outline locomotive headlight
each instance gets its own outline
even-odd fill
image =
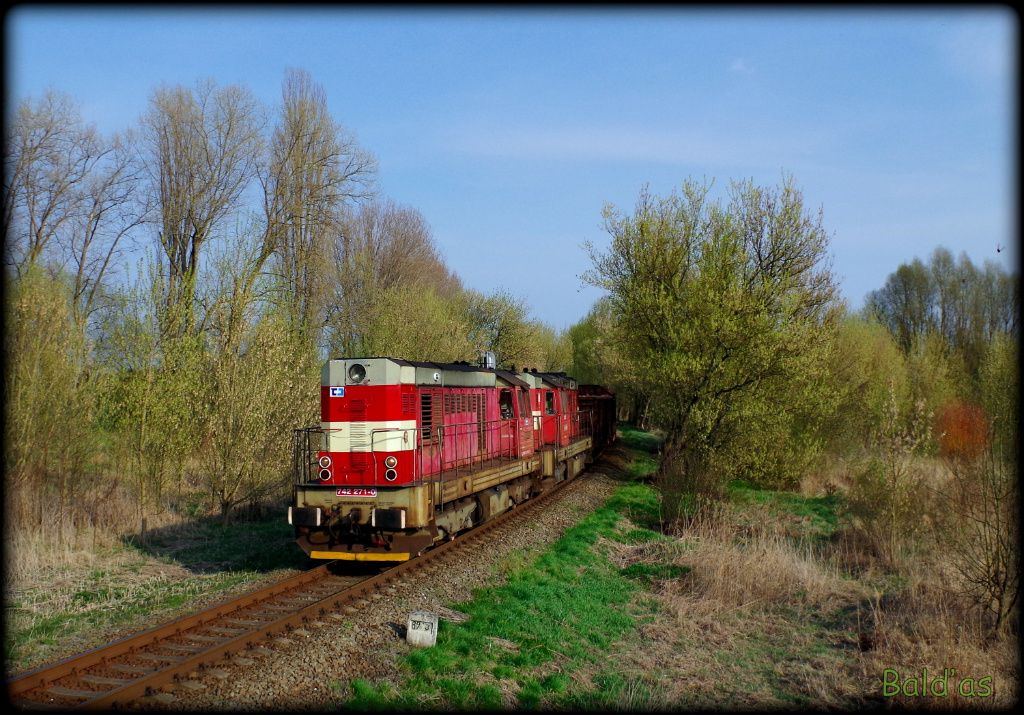
[[[360,383],[366,378],[366,371],[364,366],[360,364],[352,364],[348,371],[349,380],[353,383]]]
[[[388,456],[385,460],[386,467],[390,468],[394,468],[397,464],[397,458],[394,456]]]
[[[324,469],[330,468],[332,462],[330,457],[328,455],[324,455],[319,458],[319,466]]]

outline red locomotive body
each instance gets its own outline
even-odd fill
[[[599,426],[613,420],[615,415],[577,409],[576,381],[562,373],[512,372],[465,363],[441,364],[378,357],[327,361],[321,375],[321,426],[297,431],[295,449],[296,476],[289,516],[300,545],[314,558],[365,560],[405,560],[443,539],[502,512],[561,481],[576,475],[615,431]],[[603,440],[593,439],[598,427]]]

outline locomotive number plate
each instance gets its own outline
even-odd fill
[[[341,488],[336,491],[336,496],[377,497],[377,488]]]

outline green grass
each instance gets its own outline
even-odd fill
[[[657,500],[650,486],[630,482],[618,488],[610,499],[532,561],[511,571],[505,584],[477,589],[471,601],[452,605],[471,617],[461,625],[442,622],[434,648],[411,651],[400,663],[406,679],[399,691],[385,682],[351,681],[352,696],[345,706],[365,710],[418,708],[495,709],[510,704],[520,708],[571,707],[586,701],[599,705],[608,692],[625,686],[606,673],[605,651],[614,643],[633,632],[639,622],[651,615],[649,606],[635,606],[637,592],[657,578],[679,577],[686,570],[666,564],[636,564],[626,569],[615,568],[598,545],[599,537],[622,540],[616,530],[625,515],[636,523],[657,522]],[[599,673],[596,692],[588,695],[572,687],[571,673],[580,669]],[[627,539],[646,540],[658,536],[645,528],[626,532]]]
[[[799,532],[804,536],[824,540],[830,538],[839,527],[839,515],[841,508],[840,496],[836,495],[821,497],[806,497],[793,492],[772,490],[757,487],[743,480],[735,480],[729,484],[728,494],[731,500],[738,504],[754,504],[766,506],[781,518],[799,524]]]
[[[330,684],[334,691],[351,693],[344,707],[362,710],[447,709],[642,709],[664,705],[664,679],[695,678],[695,682],[716,682],[715,690],[683,691],[679,705],[696,707],[766,703],[801,706],[813,705],[800,684],[813,676],[814,669],[840,667],[846,654],[833,648],[835,637],[849,626],[847,613],[837,613],[833,623],[821,613],[790,612],[785,604],[772,605],[749,622],[750,615],[727,609],[719,618],[730,635],[728,647],[710,646],[705,640],[668,635],[696,672],[645,657],[650,645],[639,625],[659,618],[660,598],[653,589],[666,580],[686,579],[692,566],[659,562],[679,553],[678,542],[660,533],[659,494],[644,478],[652,472],[659,439],[621,425],[622,443],[632,452],[630,464],[615,476],[621,482],[606,502],[542,552],[518,551],[505,558],[495,571],[508,577],[503,584],[476,589],[470,602],[449,605],[471,617],[462,623],[441,622],[435,647],[412,651],[400,659],[401,684],[360,679]],[[734,502],[765,508],[812,538],[827,538],[839,525],[835,498],[811,498],[734,483],[729,490]],[[609,542],[635,546],[644,559],[619,569],[608,554]],[[615,653],[638,654],[625,669]],[[765,512],[752,510],[761,519]]]
[[[620,439],[623,445],[631,449],[652,454],[657,453],[662,443],[662,438],[652,433],[643,431],[628,423],[619,423],[617,427]]]
[[[624,473],[618,477],[629,481],[650,481],[659,466],[659,458],[658,453],[662,443],[662,439],[655,435],[641,431],[628,423],[620,423],[618,428],[621,444],[634,452],[632,458]]]

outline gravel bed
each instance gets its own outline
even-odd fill
[[[425,608],[441,615],[441,626],[459,617],[445,606],[470,599],[474,588],[503,582],[502,564],[521,558],[524,551],[537,552],[556,541],[568,529],[606,501],[618,483],[596,469],[586,473],[524,519],[514,519],[492,530],[473,545],[457,550],[426,569],[413,574],[354,612],[333,615],[263,644],[260,648],[197,674],[171,692],[148,697],[137,703],[136,708],[169,710],[310,709],[335,708],[350,696],[350,678],[385,679],[397,685],[402,680],[395,659],[411,650],[403,636],[410,611]]]

